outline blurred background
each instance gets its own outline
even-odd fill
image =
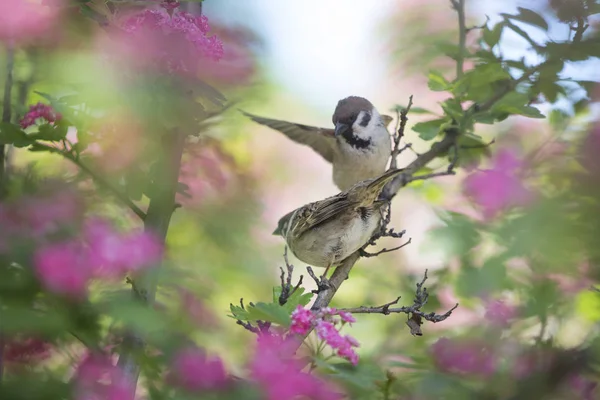
[[[233,371],[247,358],[246,347],[255,338],[226,316],[230,303],[271,300],[273,286],[278,284],[284,246],[283,239],[271,235],[280,217],[301,205],[338,193],[331,179],[331,167],[309,148],[294,143],[278,132],[249,121],[238,112],[237,108],[266,117],[322,127],[332,127],[331,116],[338,100],[354,94],[369,99],[381,113],[396,117],[395,106],[405,106],[412,94],[414,106],[441,112],[439,104],[447,95],[427,89],[427,72],[431,69],[452,73],[455,62],[440,55],[444,44],[457,42],[456,14],[448,1],[428,0],[326,0],[279,1],[269,0],[204,0],[202,10],[214,32],[225,41],[223,68],[207,80],[236,104],[205,132],[210,140],[201,139],[185,153],[181,178],[189,187],[191,196],[178,197],[183,206],[175,212],[167,240],[169,247],[169,278],[158,299],[165,303],[173,302],[182,286],[199,300],[185,304],[198,323],[196,335],[209,350],[220,353]],[[456,211],[478,218],[478,212],[463,193],[462,182],[469,172],[461,169],[457,175],[412,184],[400,192],[393,202],[392,227],[404,231],[413,242],[402,250],[371,259],[361,259],[331,305],[344,308],[384,304],[402,295],[401,304],[411,304],[414,293],[414,281],[422,276],[424,269],[456,271],[459,264],[453,239],[443,240],[430,234],[434,229],[446,226],[439,215],[446,210]],[[361,356],[385,359],[408,348],[425,348],[440,337],[439,330],[466,331],[486,313],[483,305],[456,294],[457,277],[447,277],[432,286],[432,296],[426,311],[444,312],[457,302],[465,303],[444,324],[426,324],[424,337],[414,338],[404,325],[404,316],[363,315],[352,328],[351,334],[359,340]],[[54,93],[65,85],[84,86],[96,104],[120,104],[126,93],[112,70],[102,70],[97,51],[79,45],[65,40],[57,52],[30,53],[26,56],[45,60],[35,72],[30,65],[19,68],[14,75],[25,85],[33,74],[37,77],[27,90],[27,104],[42,100],[34,91]],[[478,126],[477,132],[486,142],[495,137],[497,148],[510,147],[525,155],[553,135],[548,121],[514,116],[498,124]],[[111,132],[98,150],[99,165],[125,162],[127,171],[134,169],[126,154],[136,151],[140,129],[127,115],[127,109],[110,124]],[[548,1],[474,0],[467,2],[467,26],[475,26],[500,19],[500,13],[513,13],[522,5],[550,15]],[[73,176],[75,167],[55,155],[32,153],[13,148],[10,155],[16,169],[31,164],[41,174]],[[503,34],[499,48],[505,57],[535,61],[537,56],[521,36],[508,32]],[[409,128],[429,116],[410,113],[406,141],[413,144],[413,151],[405,151],[398,160],[401,167],[432,145],[419,139]],[[600,66],[597,60],[567,64],[564,73],[577,79],[600,81]],[[123,225],[136,225],[135,218],[114,203],[103,201],[94,203],[94,211],[109,216]],[[545,113],[557,108],[573,116],[573,102],[586,96],[577,92],[568,100],[536,105]],[[568,38],[569,30],[550,18],[549,36],[561,40]],[[306,265],[292,258],[296,277],[306,274]],[[575,120],[575,124],[592,120],[597,109]],[[378,245],[388,247],[401,244],[387,238]],[[447,163],[440,159],[431,164],[432,169],[443,168]],[[476,34],[469,36],[468,48],[476,45]],[[570,329],[565,335],[575,342],[577,334]],[[310,279],[303,280],[309,288],[315,287]],[[523,27],[535,38],[536,30]]]

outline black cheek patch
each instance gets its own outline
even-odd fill
[[[363,149],[367,148],[371,146],[371,140],[367,139],[363,139],[355,135],[354,134],[352,129],[348,129],[342,133],[342,137],[347,143],[355,148],[359,149]]]
[[[371,115],[369,113],[365,113],[362,118],[359,124],[361,125],[359,126],[365,127],[368,125],[371,119]]]
[[[362,206],[359,210],[361,219],[366,222],[370,216],[371,214],[367,208],[363,207]]]

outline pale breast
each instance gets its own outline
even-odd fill
[[[373,145],[369,148],[360,150],[345,146],[338,149],[334,157],[333,168],[333,182],[342,190],[347,190],[356,183],[363,180],[377,177],[385,171],[390,156],[391,148],[391,141],[387,130],[383,129],[381,133],[372,137]]]
[[[288,243],[290,249],[298,259],[316,267],[325,267],[338,264],[367,243],[378,228],[381,220],[381,213],[378,207],[356,211],[354,218],[340,218],[334,219],[312,230],[305,233],[293,243]]]

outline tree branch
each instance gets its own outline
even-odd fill
[[[407,115],[412,105],[413,96],[412,95],[409,97],[409,101],[407,107],[401,111],[398,115],[398,125],[395,133],[394,134],[394,146],[391,155],[390,169],[397,169],[397,156],[404,150],[412,146],[408,144],[402,148],[400,148],[401,139],[404,137],[404,133],[406,125],[408,119]]]
[[[162,139],[164,151],[161,162],[163,167],[159,169],[160,173],[153,179],[153,193],[144,222],[145,230],[154,234],[164,245],[171,217],[174,210],[175,198],[183,151],[186,136],[177,129],[164,135]],[[134,385],[132,389],[135,394],[135,384],[139,376],[140,368],[133,355],[145,346],[143,338],[135,334],[130,334],[123,339],[123,350],[118,360],[118,364],[130,378]],[[134,298],[141,298],[149,307],[154,303],[156,294],[159,265],[147,271],[136,280],[132,290]]]
[[[129,207],[141,220],[145,220],[146,214],[125,194],[115,187],[103,177],[95,172],[77,158],[72,154],[68,152],[58,151],[58,153],[54,147],[37,142],[35,146],[47,149],[59,154],[73,163],[82,171],[91,177],[93,181],[114,195],[119,200]]]
[[[465,0],[451,0],[451,4],[456,11],[458,16],[459,32],[459,50],[458,55],[456,61],[456,77],[457,79],[461,78],[463,74],[464,62],[464,58],[466,51],[466,40],[467,30],[465,16]]]
[[[5,123],[10,123],[12,115],[12,93],[13,81],[14,59],[14,54],[15,52],[13,43],[9,43],[7,46],[6,58],[7,56],[6,65],[6,74],[3,97],[2,122]],[[7,188],[6,186],[8,177],[6,175],[6,147],[3,143],[0,147],[0,200],[6,196],[7,192]],[[1,358],[0,359],[0,373],[2,369]]]
[[[7,47],[7,59],[6,66],[7,70],[4,91],[2,117],[2,122],[7,123],[11,122],[11,111],[12,92],[13,80],[14,58],[14,46],[9,43]],[[5,145],[0,145],[0,202],[7,195],[7,191],[6,158],[6,154]],[[5,339],[1,327],[1,321],[0,323],[0,385],[2,381],[4,369],[4,359]]]

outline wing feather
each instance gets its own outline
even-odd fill
[[[245,115],[257,123],[267,126],[284,134],[289,138],[297,143],[306,145],[312,148],[326,160],[329,162],[333,162],[335,144],[334,133],[334,129],[321,128],[280,120],[266,118],[254,115],[241,110],[240,111]]]

